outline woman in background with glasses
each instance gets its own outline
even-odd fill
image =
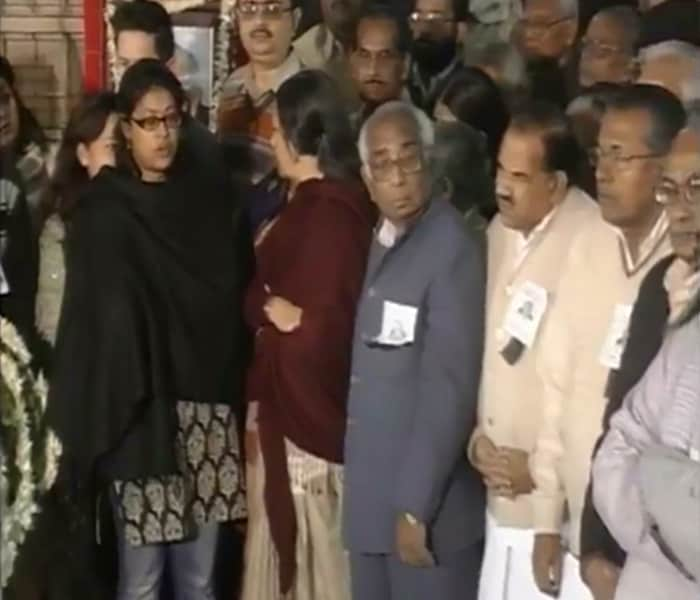
[[[361,291],[375,214],[359,178],[359,161],[349,120],[332,79],[319,71],[303,71],[284,82],[277,93],[276,129],[272,141],[279,173],[288,183],[287,201],[277,217],[262,227],[256,239],[257,271],[246,297],[245,317],[255,335],[255,351],[247,385],[248,419],[246,438],[250,519],[247,538],[243,596],[244,600],[344,600],[349,598],[349,577],[341,536],[341,518],[344,434],[355,307]]]
[[[66,256],[67,268],[66,290],[55,349],[49,405],[51,419],[64,444],[66,474],[86,493],[107,492],[115,512],[119,551],[118,600],[158,600],[166,557],[170,565],[176,599],[213,600],[212,578],[219,523],[245,516],[234,407],[240,397],[245,348],[241,311],[245,255],[237,252],[229,201],[211,180],[190,168],[189,149],[181,133],[185,95],[175,76],[157,60],[144,60],[130,67],[123,77],[117,99],[125,145],[118,169],[105,168],[88,184],[72,216]]]

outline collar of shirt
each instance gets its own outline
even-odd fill
[[[276,92],[285,81],[303,69],[303,66],[297,54],[292,50],[283,63],[280,64],[273,72],[273,85],[271,89],[267,90],[259,90],[256,84],[253,71],[253,67],[250,63],[242,67],[232,76],[242,84],[253,101],[257,101],[270,92]]]
[[[675,323],[683,316],[689,304],[700,292],[700,270],[695,269],[688,263],[680,258],[676,258],[669,267],[664,278],[664,287],[668,295],[670,311],[669,320],[670,323]]]
[[[531,250],[547,228],[557,212],[558,206],[556,206],[548,213],[527,236],[521,232],[517,232],[516,241],[516,258],[514,270],[517,270],[522,264]]]
[[[392,248],[402,238],[410,234],[415,228],[435,206],[435,201],[429,200],[424,205],[418,213],[406,224],[399,226],[382,217],[381,221],[376,230],[376,239],[384,248]]]
[[[405,233],[405,229],[397,227],[394,223],[384,218],[381,223],[376,232],[376,239],[380,245],[386,248],[392,248],[401,236]]]
[[[646,262],[656,249],[659,242],[667,235],[669,227],[669,222],[665,211],[662,211],[657,221],[650,231],[647,236],[640,244],[636,262],[633,257],[626,238],[623,233],[619,228],[613,227],[621,243],[625,267],[628,273],[633,273],[642,265]]]

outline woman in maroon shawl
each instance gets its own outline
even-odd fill
[[[332,80],[319,71],[303,71],[290,79],[278,89],[273,144],[280,174],[289,181],[288,202],[275,219],[263,226],[256,239],[257,273],[246,297],[246,319],[256,334],[255,354],[249,377],[248,458],[250,519],[248,530],[243,600],[332,600],[349,598],[349,580],[340,532],[343,444],[355,309],[362,285],[375,214],[358,176],[359,164],[350,125]]]

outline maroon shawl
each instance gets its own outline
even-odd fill
[[[254,357],[249,376],[247,397],[249,402],[259,402],[258,424],[262,454],[266,472],[264,497],[272,537],[280,559],[280,579],[283,592],[290,590],[295,574],[296,522],[284,443],[285,437],[306,452],[333,463],[342,463],[355,310],[361,292],[374,221],[374,211],[361,184],[325,179],[308,181],[299,185],[290,203],[284,207],[277,221],[257,249],[257,273],[247,293],[245,310],[247,323],[257,332]],[[267,320],[263,308],[269,294],[284,298],[303,309],[301,327],[289,334],[280,333]]]

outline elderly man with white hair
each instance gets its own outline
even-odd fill
[[[700,100],[700,48],[686,42],[675,40],[669,40],[643,48],[639,53],[640,70],[637,83],[644,83],[656,85],[663,87],[676,95],[686,107]]]
[[[643,376],[614,414],[593,466],[593,497],[600,516],[616,541],[628,553],[615,595],[616,600],[696,600],[700,595],[700,501],[697,496],[700,479],[700,291],[700,118],[691,112],[688,126],[677,135],[666,159],[656,197],[668,215],[675,258],[667,264],[660,291],[666,293],[667,318],[649,321],[649,310],[642,316],[647,330],[659,329],[658,352]]]
[[[476,472],[467,462],[463,449],[474,426],[483,346],[485,279],[485,263],[482,246],[466,229],[463,218],[435,189],[428,160],[434,139],[433,125],[425,114],[405,103],[391,101],[377,109],[364,125],[359,139],[363,178],[381,215],[371,248],[364,287],[357,310],[346,438],[344,529],[351,562],[353,600],[476,600],[483,533],[484,490]]]
[[[514,31],[514,41],[523,54],[527,62],[532,94],[535,98],[548,100],[564,108],[575,94],[577,83],[576,39],[579,23],[579,0],[526,0],[523,4],[523,14]]]

